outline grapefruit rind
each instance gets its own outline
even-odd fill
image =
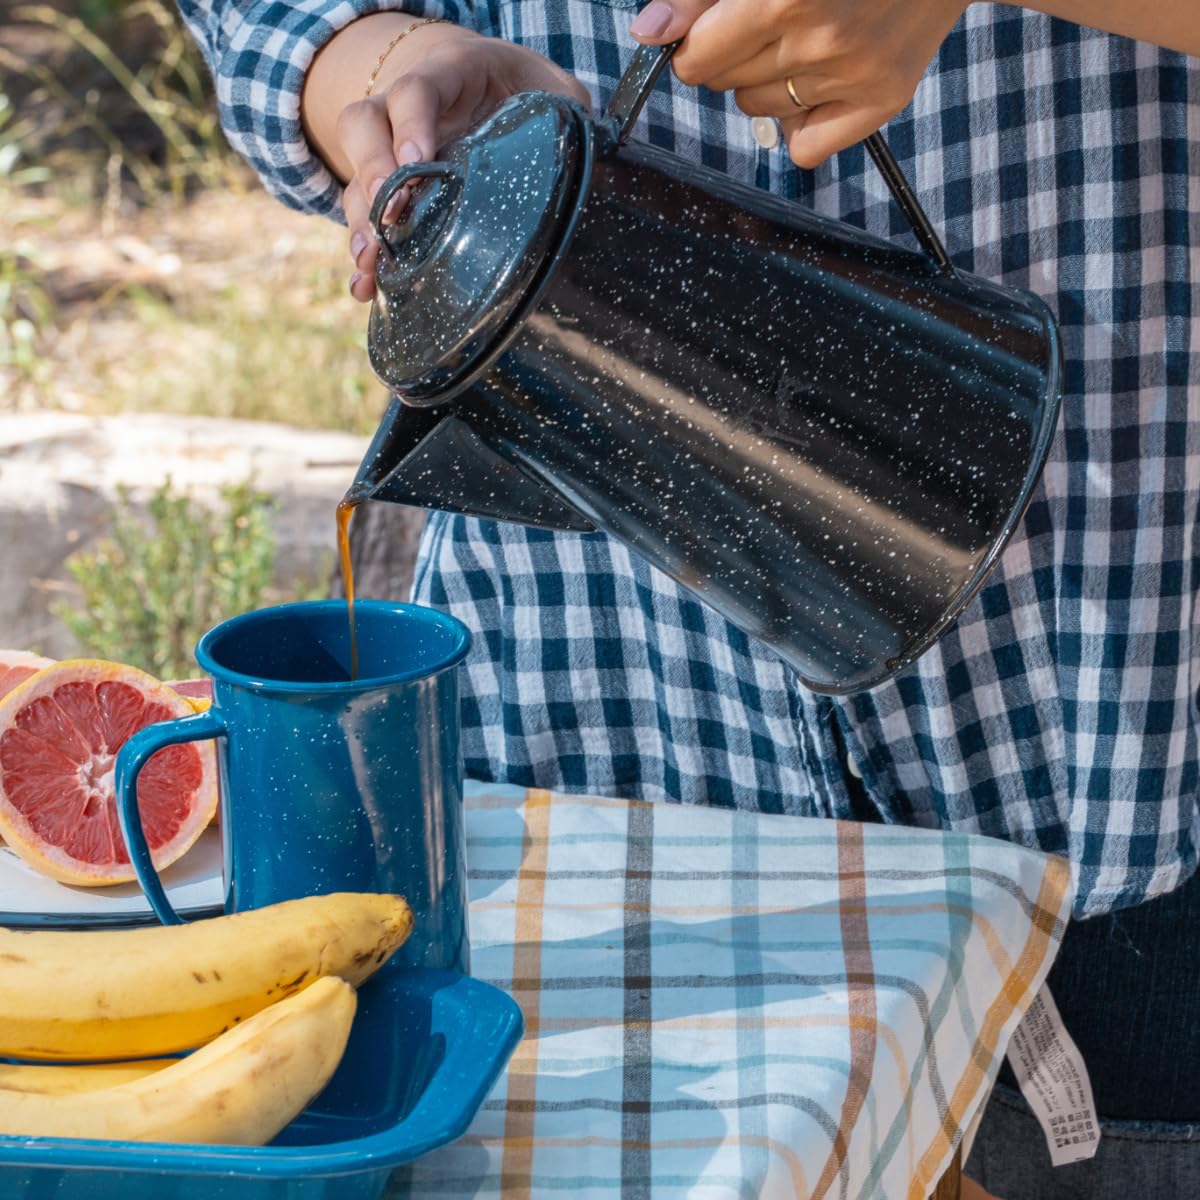
[[[31,652],[0,647],[0,699],[33,675],[54,664],[54,660]]]
[[[212,681],[206,678],[198,679],[176,680],[166,680],[166,685],[188,700],[195,712],[202,712],[208,710],[212,705]]]
[[[191,715],[197,710],[194,702],[147,674],[129,666],[92,659],[62,660],[25,680],[0,700],[0,837],[35,870],[62,882],[79,886],[107,886],[137,879],[119,834],[110,774],[104,802],[112,808],[105,815],[115,851],[114,861],[87,861],[73,855],[41,834],[10,795],[11,775],[4,765],[4,746],[18,744],[27,731],[18,725],[18,717],[24,713],[25,722],[55,720],[54,736],[61,738],[60,749],[47,749],[40,763],[29,769],[35,775],[44,768],[41,780],[34,778],[34,787],[64,770],[62,759],[79,760],[89,738],[106,737],[105,749],[114,754],[135,731],[154,721]],[[210,823],[217,806],[216,754],[212,742],[198,742],[161,751],[151,759],[142,775],[160,782],[172,750],[194,753],[198,771],[188,797],[188,810],[169,839],[152,849],[152,862],[160,871],[183,856]],[[134,689],[152,720],[130,723],[127,718],[111,718],[106,731],[63,728],[59,712],[43,718],[51,710],[37,704],[66,685],[120,684]],[[67,803],[47,791],[47,804]],[[141,781],[138,800],[144,809]],[[4,741],[11,731],[14,740]]]

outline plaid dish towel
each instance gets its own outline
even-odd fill
[[[990,839],[929,831],[492,788],[469,793],[467,819],[473,973],[513,993],[524,1011],[528,1030],[506,1073],[463,1139],[397,1172],[389,1195],[525,1198],[539,1196],[678,1196],[926,1200],[986,1097],[1012,1031],[1046,978],[1071,910],[1071,882],[1065,861]]]

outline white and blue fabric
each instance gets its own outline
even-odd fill
[[[1062,417],[1044,476],[1018,532],[981,594],[935,648],[891,682],[847,699],[809,694],[772,652],[734,629],[679,586],[601,535],[563,535],[434,513],[423,543],[414,597],[460,616],[475,633],[463,708],[467,773],[475,778],[570,791],[937,827],[1000,837],[1071,859],[1080,916],[1127,906],[1176,887],[1196,868],[1200,821],[1197,793],[1197,505],[1200,498],[1200,61],[1016,8],[974,4],[947,38],[909,105],[883,131],[959,268],[1038,293],[1058,316],[1066,364]],[[540,51],[576,74],[602,106],[636,47],[627,32],[638,0],[180,0],[213,66],[224,126],[231,141],[283,200],[305,210],[337,214],[338,184],[306,145],[299,117],[300,90],[310,59],[335,31],[362,14],[387,9],[442,16]],[[634,135],[899,243],[912,237],[860,146],[811,171],[795,170],[781,145],[762,149],[730,96],[684,87],[672,78],[661,82]],[[847,785],[847,769],[862,777],[866,806]]]

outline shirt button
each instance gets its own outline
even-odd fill
[[[754,117],[751,122],[752,135],[756,143],[765,150],[775,149],[780,140],[780,133],[777,121],[773,118],[767,117]]]
[[[855,779],[862,780],[863,778],[862,772],[857,763],[851,755],[847,754],[846,761],[848,771]]]

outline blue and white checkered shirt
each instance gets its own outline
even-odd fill
[[[938,645],[889,684],[840,700],[809,694],[776,657],[615,542],[435,513],[423,541],[415,598],[459,615],[476,634],[464,682],[465,763],[470,776],[565,790],[943,827],[987,834],[1070,856],[1077,878],[1079,916],[1133,904],[1177,886],[1195,868],[1200,832],[1197,780],[1199,645],[1195,624],[1200,486],[1200,62],[1007,6],[972,5],[944,44],[910,104],[885,133],[959,267],[1039,293],[1058,315],[1067,365],[1061,422],[1045,475],[1020,529],[982,593]],[[362,14],[392,8],[450,18],[542,52],[573,72],[603,104],[635,47],[627,34],[638,0],[181,0],[184,13],[213,65],[226,134],[285,202],[310,211],[335,211],[338,187],[303,139],[298,94],[311,57],[335,31]],[[635,135],[888,238],[911,236],[859,146],[812,172],[795,170],[782,147],[761,149],[731,98],[671,82],[660,84]],[[854,803],[845,772],[861,774],[871,806]]]

